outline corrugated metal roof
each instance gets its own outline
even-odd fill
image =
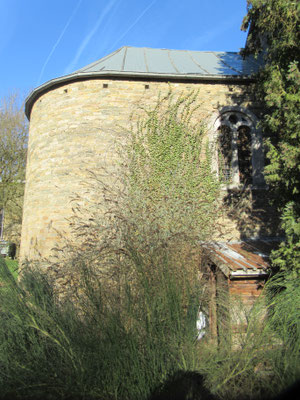
[[[70,74],[50,80],[33,90],[26,100],[25,105],[25,113],[29,119],[32,106],[37,98],[46,91],[51,89],[56,86],[75,80],[99,78],[158,79],[163,79],[167,81],[176,80],[190,80],[194,81],[215,80],[247,80],[252,79],[251,76],[258,71],[260,65],[254,58],[250,57],[243,59],[239,53],[231,52],[217,52],[176,50],[126,47],[121,48],[110,54]]]
[[[270,266],[269,261],[269,257],[271,250],[278,246],[278,240],[264,240],[245,241],[228,243],[212,243],[204,246],[205,250],[206,250],[211,261],[219,267],[228,278],[247,277],[263,277],[268,275],[268,270]]]
[[[211,76],[249,76],[258,71],[259,65],[253,58],[243,59],[239,53],[231,52],[219,52],[197,51],[178,50],[143,48],[126,47],[121,48],[107,56],[74,72],[74,74],[89,73],[95,73],[113,71],[117,71],[121,74],[125,74],[129,72],[141,74],[153,74]]]

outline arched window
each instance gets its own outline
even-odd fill
[[[225,125],[221,125],[218,129],[218,161],[219,165],[218,166],[219,174],[221,175],[225,182],[231,182],[232,178],[232,171],[231,167],[232,161],[232,131],[229,127]]]
[[[256,117],[251,113],[247,112],[240,108],[224,108],[214,125],[215,127],[214,140],[217,151],[217,163],[216,168],[218,173],[223,179],[227,186],[250,185],[254,187],[260,187],[264,186],[263,169],[263,160],[262,137],[260,132],[256,127]]]

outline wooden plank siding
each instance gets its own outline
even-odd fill
[[[265,280],[261,279],[239,279],[229,280],[229,294],[232,296],[238,296],[241,298],[242,302],[248,305],[252,305],[255,301],[261,294],[264,284]]]

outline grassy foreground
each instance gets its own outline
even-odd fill
[[[280,298],[280,306],[271,300],[270,318],[265,324],[259,323],[259,305],[248,316],[248,330],[240,334],[238,352],[225,340],[218,346],[207,339],[196,341],[195,321],[199,300],[198,295],[188,283],[178,279],[167,260],[162,260],[155,275],[143,270],[142,259],[135,258],[138,279],[134,291],[126,284],[122,287],[123,295],[117,299],[114,292],[105,290],[96,274],[83,265],[81,271],[81,294],[76,297],[76,308],[73,300],[60,302],[45,277],[36,271],[28,271],[23,277],[21,283],[17,282],[4,261],[0,260],[1,279],[7,290],[0,292],[0,399],[18,398],[23,399],[169,399],[254,399],[271,398],[300,377],[299,353],[299,309],[295,305],[300,298],[299,285],[289,281],[284,292],[276,293]],[[275,291],[279,278],[272,284]]]
[[[9,258],[5,258],[4,260],[9,270],[16,279],[18,275],[18,262],[17,260],[13,260]]]

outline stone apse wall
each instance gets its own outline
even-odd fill
[[[49,90],[36,99],[31,112],[27,167],[20,256],[20,260],[37,258],[40,254],[44,257],[49,257],[52,247],[59,246],[62,239],[58,232],[64,232],[64,236],[68,236],[69,228],[68,218],[72,215],[71,199],[74,193],[82,194],[84,190],[82,184],[85,178],[87,169],[98,172],[102,164],[111,169],[116,165],[117,155],[114,146],[116,138],[121,136],[125,138],[130,116],[140,106],[155,104],[159,92],[168,93],[170,86],[174,93],[188,93],[191,89],[199,90],[198,98],[201,106],[196,117],[210,121],[217,118],[219,110],[226,106],[239,106],[257,113],[257,107],[251,101],[247,84],[206,82],[196,83],[146,81],[107,79],[94,79],[71,82]],[[239,239],[239,231],[235,223],[224,217],[224,224],[232,224],[231,233],[232,238]]]

